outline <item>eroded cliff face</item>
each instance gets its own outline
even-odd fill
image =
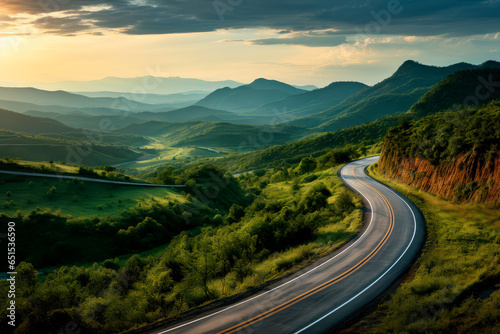
[[[418,157],[408,157],[393,151],[388,153],[383,150],[379,161],[379,171],[385,175],[428,192],[461,202],[476,202],[500,204],[500,160],[498,156],[487,161],[477,153],[470,153],[456,156],[449,162],[434,166],[430,162]]]

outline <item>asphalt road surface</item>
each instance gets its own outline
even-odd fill
[[[366,227],[360,235],[337,252],[288,278],[268,287],[263,292],[234,304],[216,309],[192,319],[166,327],[145,331],[152,334],[181,333],[269,333],[273,334],[288,333],[324,333],[337,325],[381,294],[409,267],[416,256],[424,240],[424,220],[416,206],[401,195],[374,180],[365,174],[364,168],[377,161],[378,157],[372,157],[347,164],[340,172],[342,181],[363,196],[367,208]]]

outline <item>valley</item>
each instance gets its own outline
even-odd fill
[[[20,321],[15,333],[61,332],[67,322],[74,322],[83,333],[237,332],[261,327],[273,332],[402,332],[471,330],[496,331],[498,305],[498,228],[500,197],[499,168],[500,62],[490,60],[478,65],[462,63],[439,67],[407,60],[391,75],[374,86],[355,81],[335,81],[323,87],[290,84],[261,77],[246,84],[235,81],[209,81],[171,77],[108,78],[90,81],[53,82],[27,87],[0,87],[0,215],[2,222],[15,221],[17,230],[18,313]],[[155,88],[137,95],[125,87],[156,82]],[[0,305],[7,305],[7,280],[0,281]],[[419,310],[427,310],[438,304],[439,308],[432,317],[419,317]],[[8,327],[5,306],[0,312],[0,332]],[[478,324],[469,316],[473,307],[481,310]],[[258,298],[262,307],[245,306]],[[457,323],[465,312],[467,321]]]

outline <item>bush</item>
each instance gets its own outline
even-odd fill
[[[355,207],[355,205],[353,201],[353,198],[349,191],[345,189],[343,189],[337,196],[336,200],[335,201],[335,207],[338,213],[341,214],[347,214],[352,211]]]
[[[54,198],[57,192],[57,188],[54,186],[53,186],[46,192],[48,193],[46,193],[49,199],[50,200]]]
[[[317,163],[315,159],[311,157],[306,157],[302,159],[297,169],[299,174],[303,174],[311,172],[315,170],[317,166]]]

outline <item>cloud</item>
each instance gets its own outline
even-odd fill
[[[46,16],[32,22],[34,25],[43,30],[47,33],[54,34],[70,36],[78,32],[86,30],[91,28],[91,24],[82,24],[79,17],[66,17],[58,18],[50,16]]]
[[[0,22],[4,22],[13,21],[16,20],[8,15],[4,15],[0,14]]]
[[[117,29],[123,33],[136,35],[151,34],[166,34],[214,31],[220,29],[266,28],[275,29],[285,35],[291,32],[308,32],[318,30],[332,29],[332,35],[344,36],[358,34],[374,35],[381,34],[392,35],[425,36],[445,35],[452,36],[465,36],[498,32],[500,28],[500,2],[491,0],[479,2],[472,0],[353,0],[348,2],[339,0],[262,0],[243,1],[240,5],[232,5],[226,0],[171,0],[102,0],[96,9],[95,0],[71,0],[67,1],[55,0],[3,0],[2,9],[9,14],[51,15],[57,12],[61,16],[68,15],[73,18],[78,17],[84,24],[73,21],[74,28],[69,28],[70,22],[59,22],[64,25],[59,28],[51,24],[36,21],[32,23],[39,28],[45,29],[54,34],[65,34],[71,31],[75,33],[96,29]],[[312,46],[335,44],[337,40],[333,38],[302,38],[255,40],[253,44],[296,44]]]
[[[280,38],[272,38],[258,39],[250,40],[251,44],[258,45],[299,45],[311,47],[332,47],[344,44],[347,40],[345,36],[319,36],[301,35],[296,36]]]
[[[96,4],[95,0],[25,0],[21,1],[17,0],[2,0],[2,10],[11,14],[20,14],[20,13],[33,15],[60,12],[71,10],[79,10],[86,6],[95,6]],[[120,6],[126,5],[128,1],[120,0],[105,0],[100,3],[105,4]]]

